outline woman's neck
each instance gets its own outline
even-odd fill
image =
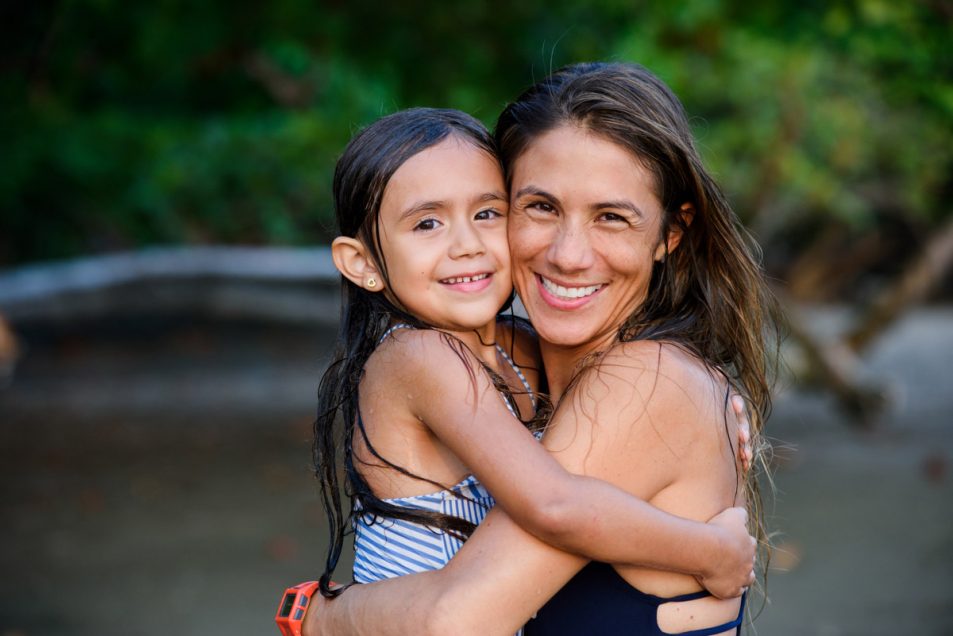
[[[549,390],[549,395],[553,404],[557,404],[572,380],[582,360],[589,355],[595,352],[607,349],[615,339],[615,331],[604,338],[572,347],[553,344],[541,339],[539,344]]]

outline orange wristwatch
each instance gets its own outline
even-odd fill
[[[275,617],[276,622],[283,636],[301,636],[301,625],[311,598],[318,588],[319,583],[315,581],[308,581],[286,589]]]

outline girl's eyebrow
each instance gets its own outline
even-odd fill
[[[502,192],[498,191],[492,191],[482,194],[477,200],[480,202],[492,201],[493,200],[508,201],[508,197]]]
[[[415,203],[399,215],[398,222],[401,222],[410,217],[422,211],[438,209],[449,206],[447,202],[442,200],[428,200]],[[484,202],[498,200],[502,202],[509,201],[505,194],[500,191],[491,191],[478,196],[474,200],[477,202]]]
[[[446,202],[439,200],[429,200],[415,203],[399,215],[398,222],[400,222],[411,216],[424,210],[431,210],[446,207]]]

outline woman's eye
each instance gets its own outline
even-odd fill
[[[437,220],[432,218],[421,219],[414,227],[413,230],[428,231],[433,230],[437,228],[439,224]]]
[[[550,203],[543,201],[533,201],[526,205],[526,209],[533,209],[548,213],[554,211],[555,209]]]
[[[601,220],[611,222],[623,222],[628,223],[628,219],[620,214],[609,212],[604,212],[600,217]]]

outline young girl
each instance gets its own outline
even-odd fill
[[[412,109],[382,118],[353,138],[336,166],[334,196],[340,235],[332,244],[333,259],[344,278],[340,346],[319,387],[319,415],[315,424],[314,458],[332,536],[325,570],[320,580],[322,595],[335,596],[328,583],[341,554],[344,535],[353,524],[355,535],[354,581],[363,583],[443,567],[494,503],[498,503],[525,529],[550,544],[600,561],[643,565],[694,574],[716,595],[732,595],[747,581],[754,550],[740,509],[730,509],[706,525],[670,516],[604,481],[568,474],[537,441],[533,433],[544,414],[537,391],[540,361],[531,330],[519,320],[497,317],[513,297],[506,231],[508,196],[491,137],[478,121],[456,110]],[[345,508],[340,498],[338,461],[342,455],[351,505]]]

